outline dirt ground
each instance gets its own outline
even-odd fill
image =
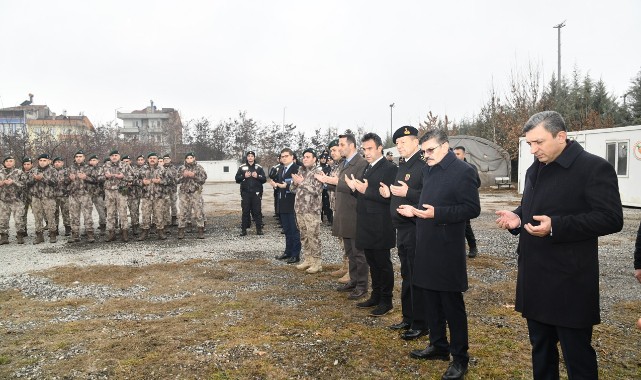
[[[368,310],[359,309],[341,293],[334,291],[337,284],[329,272],[337,268],[341,255],[326,226],[323,230],[328,259],[321,274],[309,276],[273,258],[281,249],[282,236],[271,219],[271,193],[267,190],[263,207],[267,222],[265,237],[250,236],[245,240],[238,238],[239,196],[236,184],[208,185],[206,200],[208,215],[208,237],[202,243],[192,239],[173,243],[149,242],[144,251],[157,244],[156,250],[180,257],[162,262],[93,265],[75,261],[68,251],[57,252],[68,259],[65,264],[0,278],[0,379],[395,379],[440,378],[448,363],[411,360],[409,351],[426,346],[427,338],[407,343],[386,327],[401,320],[399,299],[400,277],[396,258],[395,311],[379,319],[367,316]],[[520,198],[512,191],[483,191],[483,213],[473,223],[482,255],[468,262],[470,289],[465,295],[469,321],[471,363],[467,379],[531,379],[530,349],[525,322],[513,309],[515,280],[515,240],[493,227],[494,210],[514,207]],[[641,379],[641,333],[633,327],[641,313],[640,286],[633,281],[631,266],[632,235],[641,220],[641,210],[625,210],[626,226],[621,233],[602,239],[602,260],[603,324],[596,326],[593,341],[599,357],[601,379]],[[109,243],[99,243],[93,254],[116,249]],[[195,255],[202,251],[210,252],[209,256]]]

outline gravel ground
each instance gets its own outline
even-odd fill
[[[227,259],[266,259],[278,263],[273,257],[284,251],[284,238],[273,219],[271,191],[266,188],[263,205],[266,225],[264,236],[256,236],[253,229],[247,237],[238,237],[240,198],[237,185],[232,183],[206,185],[205,194],[206,210],[208,217],[206,240],[197,240],[193,234],[188,234],[185,240],[180,241],[172,237],[165,241],[157,241],[154,234],[145,242],[132,241],[128,243],[108,242],[66,244],[66,237],[59,237],[58,242],[33,245],[33,219],[29,216],[30,234],[24,245],[17,245],[14,240],[15,232],[11,230],[11,245],[0,246],[0,290],[19,289],[26,295],[50,300],[89,296],[99,299],[123,296],[122,292],[130,292],[126,296],[135,297],[146,289],[136,286],[126,289],[115,289],[97,286],[75,286],[67,289],[51,283],[46,279],[30,273],[59,266],[121,265],[138,266],[196,259],[222,260]],[[602,304],[604,320],[607,320],[607,311],[615,302],[639,300],[639,288],[633,276],[632,259],[634,240],[641,215],[641,209],[624,209],[625,225],[622,232],[601,239],[600,259]],[[500,209],[513,209],[520,197],[513,191],[488,190],[482,193],[482,215],[472,222],[481,255],[491,255],[501,259],[507,264],[506,269],[492,269],[476,267],[471,260],[468,270],[471,278],[486,283],[504,281],[514,276],[516,265],[516,239],[508,233],[494,227],[494,211]],[[324,263],[333,264],[341,263],[342,251],[328,226],[323,226],[321,230],[323,246]],[[398,264],[397,255],[393,252],[394,263]],[[253,281],[251,286],[260,286],[260,282]],[[173,295],[180,298],[187,295]]]

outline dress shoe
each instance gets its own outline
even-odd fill
[[[381,303],[375,307],[370,313],[369,315],[373,317],[379,317],[384,315],[388,313],[392,310],[393,310],[393,306],[391,304],[385,303]]]
[[[356,300],[361,298],[367,295],[368,292],[366,290],[362,290],[354,289],[348,296],[347,298],[350,300]]]
[[[295,256],[293,256],[289,258],[286,262],[287,264],[291,264],[298,263],[300,260],[300,258]]]
[[[466,373],[468,368],[467,364],[461,363],[456,361],[452,361],[446,371],[442,376],[442,380],[458,380],[463,379]]]
[[[357,303],[356,306],[356,307],[361,308],[369,308],[374,307],[378,305],[380,301],[379,299],[370,297],[368,300],[361,302]]]
[[[336,290],[340,292],[350,292],[354,290],[355,288],[355,284],[352,284],[348,283],[337,287]]]
[[[449,351],[435,348],[435,347],[430,345],[423,350],[415,350],[411,351],[410,356],[415,359],[438,360],[449,361],[450,356]]]
[[[410,323],[403,321],[402,322],[388,326],[389,329],[392,330],[406,330],[410,329],[411,325]]]
[[[243,228],[241,231],[240,235],[238,236],[247,236],[247,232],[246,229]]]
[[[284,253],[283,254],[279,256],[275,256],[275,259],[280,260],[285,260],[290,258],[290,256]]]
[[[410,329],[401,334],[401,338],[404,340],[414,340],[426,335],[429,333],[429,330],[424,330],[416,329],[418,330],[412,329]]]
[[[469,258],[473,258],[477,256],[478,254],[478,250],[476,246],[474,247],[470,247],[470,249],[468,255]]]

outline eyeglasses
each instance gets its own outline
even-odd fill
[[[443,144],[438,144],[437,146],[430,148],[425,149],[424,152],[426,154],[430,154],[435,153],[433,152]]]

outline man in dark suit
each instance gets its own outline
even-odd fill
[[[380,190],[382,197],[391,198],[390,209],[393,224],[397,231],[397,247],[400,264],[400,270],[402,279],[401,288],[401,303],[403,320],[389,327],[393,330],[408,330],[401,333],[401,338],[408,340],[416,339],[427,334],[428,332],[424,313],[419,312],[415,313],[411,288],[413,267],[416,245],[416,226],[414,218],[405,217],[397,212],[397,208],[403,204],[414,205],[418,203],[422,187],[422,170],[425,164],[421,156],[418,137],[418,130],[411,126],[405,126],[398,129],[392,136],[400,155],[404,160],[399,166],[394,185],[388,187],[381,185]],[[416,309],[420,309],[420,302]]]
[[[427,132],[420,140],[427,166],[423,168],[423,187],[417,208],[410,205],[401,205],[397,211],[407,217],[416,216],[417,232],[417,240],[413,284],[413,295],[418,301],[424,303],[429,329],[430,344],[425,350],[413,350],[410,355],[415,358],[434,360],[449,360],[450,354],[454,357],[442,379],[462,379],[467,371],[469,359],[468,350],[468,329],[463,292],[468,289],[465,242],[465,221],[477,217],[480,213],[480,203],[475,170],[463,161],[458,160],[450,148],[447,134],[444,130],[436,129]],[[450,339],[449,344],[446,333],[446,324],[450,328]]]
[[[368,300],[358,303],[356,307],[367,308],[374,307],[370,315],[376,317],[382,316],[392,310],[392,295],[394,279],[393,272],[393,267],[390,256],[390,249],[395,245],[395,232],[390,220],[389,207],[390,199],[382,196],[379,190],[379,186],[390,186],[394,181],[397,170],[396,165],[383,158],[383,150],[381,138],[376,133],[366,133],[361,140],[365,159],[369,164],[364,171],[362,181],[353,176],[344,178],[348,185],[357,197],[356,247],[364,251],[372,281],[372,291]]]
[[[369,270],[364,251],[356,246],[356,198],[344,178],[361,179],[368,162],[358,153],[355,137],[350,134],[339,135],[339,148],[341,156],[344,157],[337,177],[322,175],[315,176],[319,181],[335,187],[335,213],[332,228],[333,235],[342,238],[346,254],[349,260],[349,268],[350,282],[338,287],[336,291],[350,292],[348,299],[356,300],[366,295],[368,291],[368,274]]]
[[[291,149],[286,148],[281,151],[280,158],[281,166],[278,172],[276,181],[270,179],[270,184],[276,189],[278,189],[278,211],[283,229],[285,233],[286,244],[284,253],[276,258],[280,260],[285,260],[289,264],[293,264],[300,261],[300,253],[301,249],[300,234],[296,221],[296,217],[294,208],[295,198],[295,193],[290,191],[290,186],[292,182],[292,174],[298,173],[299,166],[294,163],[294,154]]]
[[[635,272],[634,274],[639,283],[641,283],[641,224],[640,222],[639,228],[637,232],[634,255],[634,266]]]
[[[527,171],[521,206],[513,211],[497,210],[497,225],[519,235],[517,288],[515,309],[526,318],[532,347],[533,379],[559,379],[559,355],[556,343],[560,342],[569,379],[598,379],[598,373],[596,353],[591,345],[593,325],[600,323],[599,298],[598,237],[620,231],[624,224],[616,171],[606,160],[585,151],[578,142],[568,140],[564,121],[561,115],[553,111],[545,111],[533,115],[522,129],[536,159]]]

